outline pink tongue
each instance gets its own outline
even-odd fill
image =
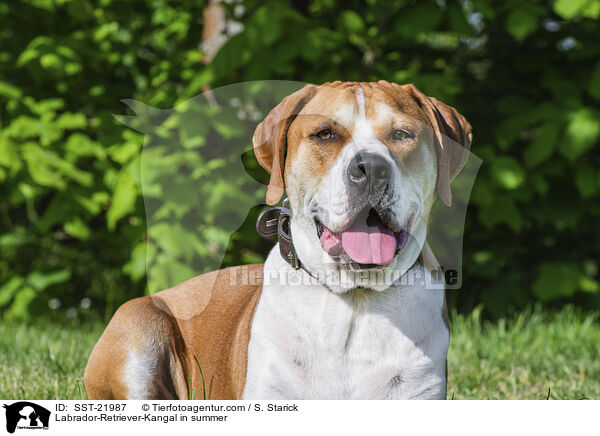
[[[359,218],[349,229],[342,233],[342,245],[344,250],[351,259],[360,264],[370,264],[385,265],[391,262],[394,256],[397,245],[396,237],[392,231],[384,227],[382,223],[378,220],[375,226],[371,227],[364,223]]]

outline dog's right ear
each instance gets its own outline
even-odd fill
[[[285,157],[287,142],[287,133],[291,124],[308,101],[316,94],[318,87],[314,85],[306,85],[301,89],[286,97],[273,109],[269,113],[263,121],[257,127],[252,138],[254,151],[259,164],[271,175],[266,195],[266,204],[273,205],[279,202],[283,195],[285,187],[284,178]]]

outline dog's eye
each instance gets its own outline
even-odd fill
[[[331,130],[329,129],[323,129],[316,133],[315,136],[319,138],[321,140],[326,140],[324,141],[330,140],[333,138],[333,134]]]
[[[391,135],[392,139],[398,141],[400,141],[408,138],[413,136],[411,134],[403,130],[394,130]]]

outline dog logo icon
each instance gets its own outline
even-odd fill
[[[21,401],[23,402],[17,402],[10,405],[2,405],[6,410],[6,428],[9,433],[14,433],[16,429],[48,429],[50,416],[50,411],[43,407],[31,402]]]

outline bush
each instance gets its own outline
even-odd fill
[[[458,108],[474,126],[473,152],[484,160],[472,194],[464,240],[464,290],[450,293],[451,302],[466,311],[482,301],[488,314],[498,316],[538,300],[551,306],[572,302],[588,307],[600,307],[598,263],[600,191],[600,47],[597,42],[600,1],[506,2],[499,4],[488,0],[403,2],[316,0],[305,4],[249,1],[227,4],[228,14],[242,22],[244,30],[229,39],[209,65],[203,65],[200,50],[203,2],[138,0],[133,2],[28,0],[0,4],[0,263],[0,308],[7,319],[50,314],[109,317],[120,302],[145,292],[145,274],[139,263],[145,254],[147,235],[138,168],[143,136],[121,124],[110,115],[126,111],[118,100],[129,97],[166,110],[210,87],[257,79],[285,79],[318,83],[334,80],[384,80],[415,84],[426,93]],[[225,262],[245,261],[264,255],[267,245],[250,232],[236,232]],[[223,193],[237,188],[224,182]]]

